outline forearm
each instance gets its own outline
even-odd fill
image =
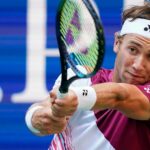
[[[104,83],[91,86],[94,88],[97,97],[96,102],[93,108],[94,109],[116,109],[118,104],[121,103],[122,103],[123,100],[127,99],[128,95],[128,93],[125,89],[125,88],[121,86],[121,84],[116,83],[112,83],[108,82],[110,83]]]
[[[148,99],[136,86],[124,83],[114,83],[109,82],[107,83],[103,83],[95,85],[91,87],[88,86],[84,87],[72,87],[68,94],[63,100],[57,99],[55,100],[55,104],[53,105],[53,109],[59,117],[59,115],[71,115],[77,110],[75,109],[82,110],[88,110],[93,109],[97,110],[109,109],[113,109],[117,110],[121,112],[128,117],[133,119],[142,120],[148,120],[150,117],[150,103]]]
[[[97,97],[97,99],[93,109],[114,109],[118,110],[127,116],[127,117],[139,120],[148,120],[150,117],[150,103],[147,97],[139,90],[138,90],[136,86],[128,84],[122,83],[104,83],[102,84],[94,85],[93,87],[95,90]]]

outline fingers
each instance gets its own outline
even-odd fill
[[[62,99],[57,99],[56,91],[54,90],[50,92],[50,96],[52,100],[51,101],[51,105],[52,103],[51,107],[53,115],[57,118],[57,117],[60,118],[58,117],[72,116],[75,111],[76,111],[78,104],[78,102],[76,96],[74,96],[74,93],[70,91],[68,93],[66,97]]]
[[[76,99],[69,93],[68,96],[63,99],[57,99],[57,95],[55,90],[54,90],[50,92],[50,98],[44,106],[44,107],[40,109],[36,112],[34,114],[32,118],[32,120],[33,126],[39,130],[41,135],[47,135],[56,133],[60,133],[60,132],[64,131],[67,125],[68,121],[73,114],[76,110],[78,104]]]
[[[42,121],[42,125],[40,127],[42,128],[39,129],[41,134],[44,135],[52,134],[56,133],[60,133],[60,132],[64,131],[67,125],[67,121],[66,118],[63,118],[58,121],[56,121],[52,119],[51,120],[45,119],[45,121]]]
[[[74,104],[69,105],[71,104],[68,105],[64,103],[60,102],[60,103],[57,101],[55,101],[55,102],[52,106],[51,108],[54,115],[59,117],[68,116],[72,116],[75,111],[76,111],[77,107],[77,106],[78,105]]]
[[[67,125],[67,121],[66,117],[58,117],[54,116],[51,109],[49,108],[51,107],[48,107],[40,109],[36,112],[35,113],[32,118],[32,122],[34,127],[39,130],[41,135],[46,135],[50,134],[59,133],[63,131],[66,127]]]

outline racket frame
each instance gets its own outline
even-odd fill
[[[59,92],[63,94],[64,92],[64,94],[68,92],[69,85],[74,81],[78,79],[91,77],[92,76],[98,71],[103,61],[104,53],[105,41],[103,32],[103,28],[100,22],[100,19],[93,7],[89,0],[83,0],[83,1],[86,6],[86,7],[90,13],[94,21],[96,30],[97,32],[97,37],[99,48],[97,63],[95,67],[93,72],[87,75],[82,73],[76,68],[72,66],[70,66],[71,68],[75,73],[75,75],[69,79],[67,79],[67,73],[68,65],[67,61],[69,56],[67,52],[66,51],[67,48],[65,44],[62,40],[61,37],[61,33],[59,29],[60,29],[61,23],[60,21],[61,15],[62,10],[64,5],[67,0],[61,0],[60,4],[59,5],[56,17],[56,37],[57,39],[60,56],[61,73],[61,83],[59,88]],[[70,59],[69,61],[71,61]]]

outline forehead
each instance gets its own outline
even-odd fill
[[[124,36],[124,41],[129,44],[133,44],[138,46],[142,48],[150,50],[150,38],[147,38],[143,36],[136,34],[128,34]]]

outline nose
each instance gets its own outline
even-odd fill
[[[145,67],[145,63],[144,58],[143,56],[138,56],[140,57],[136,57],[134,60],[133,64],[133,68],[138,71],[142,71]]]

